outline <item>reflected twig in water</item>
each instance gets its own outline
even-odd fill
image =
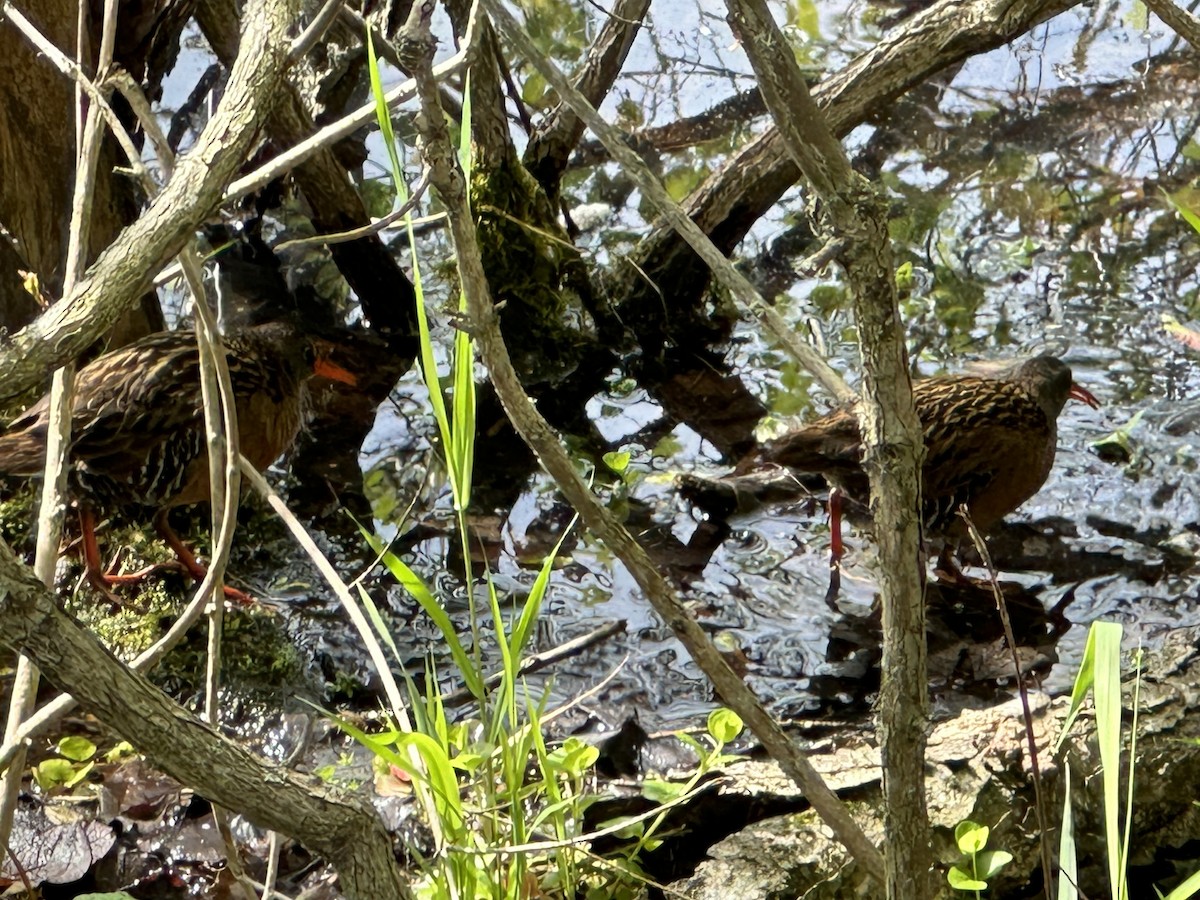
[[[517,676],[524,676],[536,672],[553,664],[580,654],[585,650],[626,630],[627,624],[626,620],[614,620],[546,651],[525,657],[517,671]],[[442,697],[442,704],[447,707],[457,707],[471,702],[476,698],[467,688],[459,688]],[[503,672],[497,672],[487,677],[484,683],[486,687],[493,688],[499,685],[503,677]]]

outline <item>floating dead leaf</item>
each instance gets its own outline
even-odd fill
[[[72,804],[42,804],[26,803],[16,810],[9,848],[30,881],[35,886],[43,883],[64,884],[80,880],[114,845],[116,836],[111,826],[90,817],[88,809]],[[11,858],[6,855],[0,863],[0,881],[19,881],[19,873]]]

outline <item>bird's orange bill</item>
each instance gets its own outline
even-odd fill
[[[351,372],[324,358],[318,358],[315,362],[313,367],[316,375],[320,376],[352,386],[356,385],[357,379]]]
[[[1100,409],[1100,402],[1087,390],[1076,383],[1072,383],[1069,393],[1069,398],[1082,402],[1095,409]]]

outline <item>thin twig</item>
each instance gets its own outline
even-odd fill
[[[337,17],[344,5],[344,0],[326,0],[325,4],[302,33],[293,42],[289,50],[288,64],[294,65],[321,39]]]
[[[428,187],[428,174],[423,172],[416,185],[411,189],[409,198],[400,208],[379,219],[358,228],[340,232],[284,241],[277,244],[273,248],[276,253],[311,246],[321,246],[349,242],[381,232],[410,213],[418,204]]]
[[[240,473],[234,461],[238,454],[238,433],[236,403],[226,356],[213,316],[205,297],[199,261],[190,245],[178,257],[191,295],[199,360],[199,372],[209,465],[211,520],[215,535],[213,552],[205,579],[208,589],[204,719],[216,727],[220,719],[220,685],[224,616],[224,573],[231,550],[240,490]],[[216,827],[226,847],[227,864],[236,879],[244,883],[247,877],[232,833],[228,811],[214,802],[211,809]]]
[[[522,659],[516,673],[518,678],[538,671],[563,660],[574,656],[595,645],[625,631],[627,624],[625,620],[615,620],[590,631],[541,653],[531,654]],[[469,703],[476,699],[474,694],[466,688],[459,688],[442,697],[442,703],[449,708]],[[484,679],[484,687],[495,688],[505,676],[503,672],[495,672]]]
[[[279,896],[275,890],[275,884],[277,879],[279,866],[280,848],[279,834],[275,831],[271,831],[268,838],[268,844],[266,853],[267,859],[267,867],[262,883],[254,885],[262,891],[261,900],[269,900],[273,896]]]
[[[258,169],[232,182],[224,192],[223,203],[232,203],[255,191],[288,172],[321,150],[334,144],[358,130],[373,123],[376,119],[377,110],[375,102],[371,101],[344,117],[320,129],[306,140],[279,154]],[[416,93],[415,81],[408,79],[384,94],[384,103],[389,108],[412,100]],[[435,68],[436,78],[445,79],[465,68],[470,61],[467,51],[467,44],[463,50]]]
[[[375,638],[369,622],[348,586],[322,553],[304,527],[266,480],[243,455],[239,461],[243,476],[251,488],[263,497],[271,508],[280,518],[342,603],[361,637],[383,683],[389,702],[393,707],[401,725],[406,729],[412,728],[407,718],[406,705],[382,647]]]
[[[972,541],[988,574],[990,585],[1013,662],[1013,669],[1021,702],[1025,732],[1027,740],[1035,800],[1035,810],[1038,822],[1044,886],[1051,884],[1052,866],[1052,854],[1050,843],[1049,819],[1044,803],[1037,745],[1027,688],[1005,599],[999,585],[997,573],[985,541],[973,522],[966,504],[961,504],[957,512],[965,523]]]
[[[160,129],[158,118],[154,114],[149,101],[141,87],[126,71],[122,70],[114,74],[111,81],[129,105],[144,132],[154,148],[165,177],[169,178],[174,169],[174,153],[167,138]],[[151,196],[157,192],[157,187],[151,178],[148,184],[145,180],[141,183]],[[149,180],[149,172],[145,176]]]
[[[853,817],[746,684],[729,665],[636,540],[590,492],[555,433],[524,392],[501,335],[481,257],[464,183],[437,99],[437,85],[429,63],[435,45],[427,20],[420,17],[429,8],[416,3],[405,30],[404,46],[412,49],[414,71],[418,73],[423,116],[418,117],[422,153],[448,216],[461,286],[468,300],[472,326],[493,385],[515,427],[590,530],[619,558],[648,598],[722,696],[804,790],[805,795],[865,869],[882,881],[883,859]],[[624,165],[626,155],[619,136],[572,87],[561,71],[540,52],[500,0],[482,0],[495,26],[541,71],[563,100],[597,132]],[[677,222],[677,210],[658,181],[650,176],[638,185],[668,212],[671,222],[716,256],[712,264],[728,266],[728,262],[683,214]],[[641,161],[634,158],[627,165],[642,170]],[[734,279],[740,289],[745,280]]]
[[[44,474],[39,511],[34,569],[38,578],[52,590],[62,533],[66,490],[67,457],[71,433],[75,364],[69,363],[55,371],[51,385]],[[85,122],[76,132],[77,158],[63,289],[69,291],[78,280],[86,264],[92,214],[92,203],[102,138],[101,115],[108,102],[97,91],[95,101],[89,107]],[[5,770],[0,787],[0,846],[8,847],[24,765],[26,742],[16,737],[25,721],[34,713],[40,677],[37,667],[23,654],[17,658],[5,727],[5,739],[13,748],[12,767]],[[102,73],[111,66],[117,10],[116,0],[106,0],[97,68]],[[84,108],[78,97],[90,87],[77,64],[68,62],[76,74],[77,109]],[[16,10],[8,10],[27,23],[26,37],[50,45]]]
[[[356,34],[366,34],[369,28],[373,47],[383,59],[407,76],[411,75],[394,44],[381,29],[371,24],[358,12],[344,5],[339,14],[343,24]],[[457,123],[461,122],[462,104],[447,86],[453,79],[447,78],[439,82],[439,94],[444,108]],[[468,34],[463,37],[458,48],[470,51],[472,46],[477,46],[475,39]]]
[[[1200,48],[1200,20],[1190,12],[1181,8],[1168,0],[1146,0],[1146,6],[1163,20],[1168,26],[1192,45],[1194,49]]]
[[[584,703],[593,697],[599,696],[606,687],[623,671],[629,660],[629,655],[627,654],[603,679],[561,706],[547,711],[538,718],[539,727],[545,728],[549,723]],[[532,722],[523,727],[527,728],[534,727]]]
[[[882,651],[877,730],[884,764],[882,819],[886,846],[884,883],[888,897],[926,896],[933,891],[931,829],[926,800],[925,751],[929,718],[924,583],[918,564],[920,536],[920,467],[925,451],[907,369],[904,327],[899,315],[885,191],[855,171],[825,112],[818,106],[766,0],[726,0],[728,22],[750,60],[762,95],[778,128],[783,146],[821,204],[817,212],[821,229],[845,241],[839,260],[851,293],[862,366],[862,400],[856,409],[862,441],[862,466],[867,475],[880,562]]]
[[[205,299],[201,261],[190,244],[177,256],[175,264],[188,287],[196,325],[202,404],[206,434],[210,482],[210,499],[214,538],[207,574],[200,587],[208,593],[197,591],[199,597],[210,597],[206,693],[206,713],[211,723],[217,721],[216,699],[219,695],[220,647],[224,606],[218,595],[223,594],[224,574],[231,551],[240,485],[239,471],[234,461],[238,453],[236,403],[226,357],[220,342],[220,336]],[[175,169],[175,157],[140,86],[125,72],[113,80],[155,148],[164,173],[168,178]],[[157,185],[148,177],[142,186],[150,197],[157,193]]]
[[[814,253],[804,259],[795,267],[797,272],[806,277],[814,277],[822,271],[832,262],[836,261],[846,248],[846,242],[838,237],[827,241]]]

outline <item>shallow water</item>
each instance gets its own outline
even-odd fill
[[[1141,31],[1128,8],[1071,10],[1005,48],[972,59],[939,88],[899,100],[891,121],[857,129],[846,143],[853,154],[887,129],[895,140],[881,176],[893,195],[896,260],[913,264],[915,288],[902,306],[919,374],[954,371],[967,360],[1004,358],[1048,349],[1062,355],[1104,406],[1099,412],[1072,403],[1060,418],[1059,455],[1046,486],[990,538],[1001,573],[1028,611],[1061,607],[1062,618],[1033,615],[1026,624],[1037,677],[1053,692],[1068,689],[1090,622],[1102,617],[1126,624],[1127,644],[1153,647],[1169,630],[1199,622],[1195,425],[1173,423],[1200,394],[1200,357],[1164,333],[1160,316],[1198,317],[1195,257],[1200,241],[1161,198],[1186,172],[1194,109],[1177,98],[1194,96],[1194,57],[1167,55],[1173,39],[1160,25]],[[729,463],[685,422],[669,421],[651,394],[614,374],[608,391],[589,400],[587,411],[610,448],[632,454],[629,485],[598,475],[599,488],[674,579],[706,628],[740,651],[754,687],[787,715],[810,715],[866,706],[875,676],[874,565],[869,539],[855,533],[836,610],[826,605],[829,530],[819,503],[782,503],[731,519],[726,534],[678,496],[675,474],[721,472]],[[635,713],[648,728],[689,724],[714,704],[707,683],[610,555],[585,535],[571,541],[555,578],[537,640],[542,649],[613,619],[626,620],[625,634],[531,679],[562,702],[619,668],[585,714],[610,723]],[[640,39],[619,89],[641,99],[651,125],[700,111],[748,83],[748,68],[721,21],[682,2],[655,9],[655,27]],[[449,610],[465,622],[467,597],[455,565],[448,495],[429,446],[433,429],[414,378],[401,385],[364,450],[364,469],[396,481],[397,511],[416,495],[413,517],[433,534],[406,547],[406,560],[441,589]],[[931,600],[931,681],[940,707],[1010,689],[1011,679],[979,622],[995,620],[990,594],[979,591]],[[836,278],[804,279],[767,274],[765,261],[789,234],[789,216],[804,215],[793,190],[741,245],[746,270],[771,281],[779,310],[805,332],[816,321],[834,364],[854,377],[853,324]],[[545,477],[538,475],[513,506],[486,518],[485,551],[501,591],[519,595],[570,516]],[[809,418],[827,406],[806,377],[746,321],[736,327],[727,365],[768,408],[772,425]],[[804,47],[813,64],[839,65],[854,48],[873,41],[862,7],[825,5]],[[393,589],[389,596],[402,650],[416,664],[428,649],[449,669],[440,639],[408,599]],[[606,228],[587,236],[597,266],[608,262],[646,228],[636,196],[612,210]],[[1127,461],[1105,461],[1091,445],[1141,414]],[[714,169],[728,150],[718,142],[668,158],[676,173]],[[610,168],[582,173],[570,188],[573,203],[595,202],[617,173]],[[386,535],[411,528],[390,514],[378,523]],[[681,79],[685,59],[703,76]],[[476,462],[481,470],[491,462],[485,447]]]

